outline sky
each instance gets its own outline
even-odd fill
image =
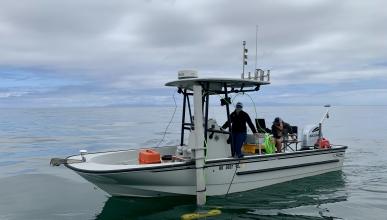
[[[184,69],[195,69],[201,77],[240,77],[242,70],[242,41],[246,40],[249,51],[249,60],[245,70],[253,72],[256,64],[260,69],[271,69],[271,85],[264,86],[253,97],[257,105],[322,105],[328,103],[334,105],[387,105],[387,2],[382,0],[359,1],[353,0],[286,0],[281,1],[265,0],[245,0],[241,1],[223,0],[158,0],[105,1],[99,0],[69,0],[63,1],[41,0],[0,0],[0,107],[6,108],[31,107],[68,107],[172,105],[175,89],[163,86],[167,82],[177,79],[177,71]],[[258,27],[257,54],[255,59],[256,37],[256,27]]]

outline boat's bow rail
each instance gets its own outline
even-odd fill
[[[140,152],[148,149],[138,149],[122,150],[106,152],[92,153],[82,153],[79,155],[70,156],[64,160],[69,162],[63,163],[69,168],[83,172],[100,172],[104,171],[125,170],[129,170],[141,168],[154,167],[166,166],[170,165],[179,164],[192,163],[192,157],[185,157],[181,155],[176,155],[177,146],[162,146],[164,147],[153,148],[160,156],[160,161],[153,163],[140,163]],[[71,162],[72,161],[76,161],[76,163]],[[167,157],[168,159],[163,158]]]
[[[139,163],[139,153],[143,148],[138,149],[120,150],[115,151],[91,153],[87,154],[82,154],[84,158],[85,161],[92,163],[100,164],[115,165],[138,165]],[[154,148],[152,149],[156,149],[161,155],[171,155],[175,154],[177,146],[163,146],[165,147]],[[75,155],[77,156],[72,156],[67,159],[74,159],[76,158],[82,160],[81,156]]]

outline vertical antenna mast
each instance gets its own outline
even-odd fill
[[[257,42],[258,36],[257,38],[258,34],[258,25],[256,25],[256,43],[255,41],[256,45],[256,46],[255,50],[256,48],[255,53],[255,66],[254,71],[256,71],[257,67]]]

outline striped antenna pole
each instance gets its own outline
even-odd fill
[[[248,53],[248,49],[246,49],[246,41],[243,41],[243,65],[242,63],[243,69],[242,75],[243,77],[241,78],[245,78],[244,77],[245,66],[247,65]]]

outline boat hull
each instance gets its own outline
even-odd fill
[[[301,151],[268,155],[255,155],[247,156],[241,159],[226,158],[206,161],[204,172],[206,183],[206,195],[211,196],[224,195],[230,193],[241,192],[306,177],[318,175],[329,172],[341,170],[343,163],[346,147],[339,147],[334,149],[314,150]],[[192,161],[187,163],[171,164],[164,166],[150,166],[116,170],[87,170],[70,164],[66,165],[87,180],[113,196],[150,197],[187,195],[196,195],[196,172],[194,163]]]

